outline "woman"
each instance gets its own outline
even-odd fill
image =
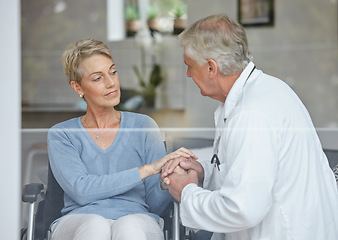
[[[180,156],[187,157],[194,156],[190,151],[182,148],[166,156],[163,141],[157,125],[150,117],[140,114],[125,112],[119,112],[113,108],[120,103],[120,91],[119,78],[109,49],[103,42],[92,39],[85,39],[70,45],[63,53],[62,58],[65,73],[71,86],[80,97],[84,98],[87,104],[87,110],[84,116],[60,123],[51,128],[48,135],[48,149],[51,167],[56,179],[64,191],[64,207],[62,211],[63,217],[53,224],[51,236],[53,240],[82,239],[163,239],[160,216],[167,207],[171,199],[168,191],[161,190],[159,175],[162,166],[168,161]]]

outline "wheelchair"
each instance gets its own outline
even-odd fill
[[[24,186],[22,192],[22,202],[29,204],[28,222],[28,226],[21,229],[21,240],[50,240],[50,230],[49,228],[52,222],[61,216],[61,210],[64,205],[63,198],[64,194],[62,189],[56,181],[49,165],[48,166],[48,176],[46,189],[42,183],[29,183]],[[204,231],[198,231],[196,232],[183,226],[180,221],[179,212],[179,203],[174,201],[167,210],[165,215],[161,216],[164,220],[164,234],[165,240],[183,240],[187,239],[194,240],[199,240],[210,239],[211,233]],[[211,139],[199,138],[169,138],[164,141],[168,154],[182,146],[190,149],[195,148],[199,148],[208,146],[212,146],[213,140]]]
[[[50,226],[53,221],[61,216],[61,210],[64,206],[63,199],[63,190],[56,181],[49,165],[48,166],[48,175],[46,187],[41,183],[29,183],[24,186],[22,192],[22,201],[29,205],[28,222],[28,226],[21,229],[21,240],[50,240]],[[167,210],[165,215],[161,216],[164,220],[164,234],[165,240],[184,240],[188,239],[193,240],[209,240],[212,233],[205,231],[194,231],[183,226],[180,220],[179,211],[179,203],[174,201]],[[213,139],[190,137],[186,137],[172,138],[168,137],[164,142],[168,153],[172,152],[182,146],[190,149],[197,148],[210,147],[213,143]]]

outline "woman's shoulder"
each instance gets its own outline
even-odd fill
[[[137,127],[142,127],[157,126],[156,122],[149,116],[144,114],[131,112],[121,112],[123,117],[126,121],[130,123],[133,122],[136,128]]]
[[[48,141],[63,138],[68,138],[72,136],[76,136],[84,130],[81,129],[81,125],[80,118],[82,117],[76,117],[56,124],[49,129],[48,134]]]
[[[66,120],[62,122],[58,123],[51,127],[51,129],[66,129],[73,128],[77,128],[81,127],[79,126],[80,118],[82,117],[77,117],[75,118],[71,118],[73,119]]]

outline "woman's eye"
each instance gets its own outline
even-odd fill
[[[97,77],[92,80],[95,82],[97,82],[101,80],[102,79],[101,75],[100,77]]]
[[[97,76],[92,80],[96,81],[100,81],[103,77],[104,76]]]
[[[116,69],[115,71],[111,71],[110,74],[111,75],[113,76],[117,74],[117,73]]]

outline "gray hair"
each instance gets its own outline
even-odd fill
[[[245,68],[252,58],[251,52],[249,50],[245,31],[243,26],[229,18],[227,15],[218,15],[213,15],[202,19],[194,23],[182,32],[178,37],[179,44],[184,47],[185,55],[198,63],[197,64],[202,65],[206,63],[208,58],[215,60],[221,72],[225,75],[231,75],[239,73]]]

